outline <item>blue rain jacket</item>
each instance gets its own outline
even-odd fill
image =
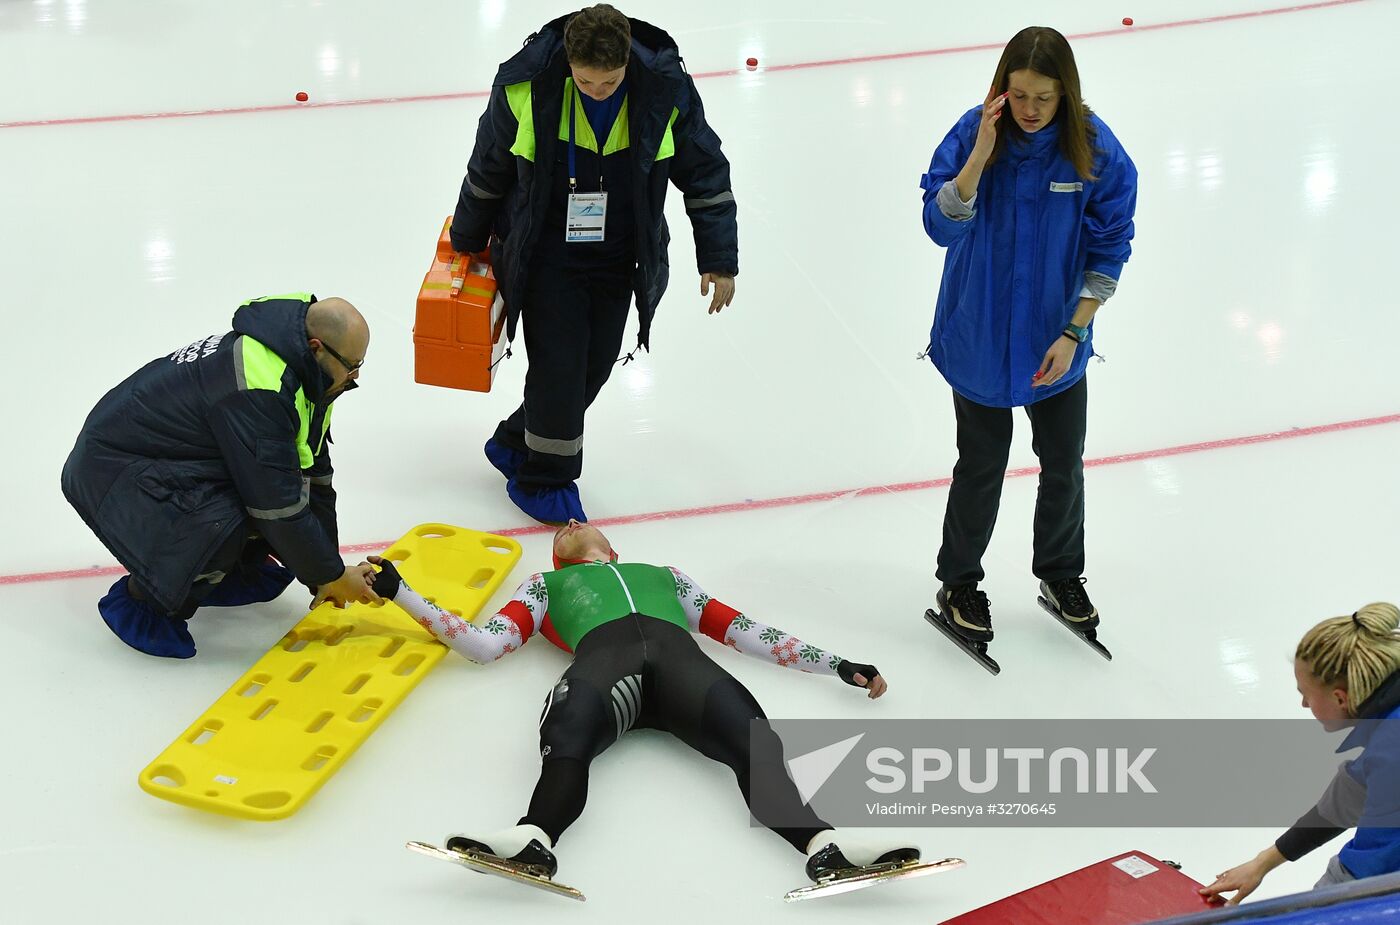
[[[1118,280],[1131,251],[1137,180],[1136,168],[1112,133],[1097,116],[1090,116],[1096,133],[1095,181],[1082,180],[1058,149],[1059,119],[1029,137],[1027,145],[1008,144],[1001,157],[984,171],[979,184],[973,217],[962,222],[947,218],[934,200],[940,188],[959,173],[974,146],[981,113],[981,106],[965,113],[935,151],[928,173],[922,179],[924,228],[935,243],[948,248],[927,355],[957,393],[984,406],[1013,407],[1033,403],[1069,388],[1080,380],[1092,353],[1092,336],[1078,348],[1070,371],[1053,386],[1032,389],[1032,378],[1050,347],[1074,315],[1088,270]]]
[[[1347,772],[1365,787],[1366,793],[1354,836],[1337,855],[1345,869],[1358,879],[1400,871],[1400,671],[1391,675],[1360,707],[1359,714],[1362,720],[1337,749],[1340,753],[1362,745],[1365,752],[1346,766]]]

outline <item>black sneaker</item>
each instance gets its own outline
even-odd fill
[[[1045,599],[1063,620],[1077,630],[1083,632],[1094,630],[1099,624],[1099,613],[1090,600],[1084,587],[1086,579],[1078,577],[1040,583],[1041,592]]]
[[[988,596],[978,590],[975,583],[942,587],[937,594],[938,607],[947,626],[967,641],[975,643],[987,643],[993,639],[992,623]]]

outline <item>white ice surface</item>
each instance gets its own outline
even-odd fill
[[[933,479],[949,475],[955,456],[949,389],[916,355],[926,341],[942,254],[920,230],[918,178],[948,126],[984,95],[1001,44],[1022,26],[1047,20],[1074,40],[1087,98],[1124,143],[1142,173],[1134,257],[1097,327],[1087,456],[1096,458],[1396,414],[1400,399],[1392,369],[1400,325],[1393,292],[1396,133],[1387,96],[1400,4],[1380,0],[1156,30],[1150,25],[1265,9],[1240,0],[975,4],[638,3],[624,9],[670,30],[697,75],[701,95],[732,163],[743,264],[733,308],[707,318],[679,195],[671,196],[673,286],[656,317],[653,352],[618,372],[589,416],[584,500],[595,519]],[[423,520],[497,530],[525,525],[479,446],[519,398],[525,357],[508,362],[489,396],[412,384],[412,303],[442,218],[452,210],[483,99],[470,99],[0,129],[0,312],[5,330],[1,572],[11,578],[114,562],[61,498],[57,475],[86,413],[104,391],[151,358],[226,327],[233,308],[251,296],[302,289],[350,298],[369,316],[375,336],[361,384],[336,413],[342,541],[388,541]],[[874,705],[847,688],[710,649],[776,717],[1292,717],[1300,713],[1288,657],[1307,626],[1375,599],[1395,599],[1400,425],[1390,424],[1093,468],[1088,475],[1089,578],[1116,661],[1104,663],[1037,610],[1029,567],[1033,479],[1009,480],[987,567],[1003,674],[993,680],[924,624],[946,492],[932,489],[616,527],[609,533],[624,556],[679,565],[724,601],[885,672],[892,691]],[[567,659],[543,642],[488,668],[447,660],[297,816],[270,825],[224,820],[152,799],[137,788],[136,773],[305,612],[302,597],[195,617],[196,660],[160,662],[122,647],[94,612],[111,577],[0,583],[6,657],[0,797],[0,886],[7,921],[218,922],[554,921],[560,902],[414,857],[402,842],[514,822],[534,784],[538,704]],[[565,8],[496,3],[0,1],[0,123],[290,104],[299,89],[318,102],[481,91],[527,33]],[[1201,881],[1255,854],[1276,830],[932,827],[915,832],[927,855],[966,857],[961,873],[789,909],[777,897],[803,880],[800,857],[747,819],[728,772],[655,735],[636,735],[595,763],[588,810],[560,845],[561,877],[590,896],[567,914],[589,920],[752,921],[759,916],[935,922],[1130,848],[1178,860]],[[1270,876],[1259,896],[1309,887],[1328,857],[1323,850]],[[981,45],[989,49],[783,70],[771,66]],[[547,564],[545,538],[532,536],[519,575]],[[1034,463],[1022,418],[1011,465]]]

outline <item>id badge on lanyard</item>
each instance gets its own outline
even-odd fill
[[[571,87],[569,129],[569,189],[565,221],[565,243],[598,243],[604,241],[608,193],[603,191],[602,162],[602,152],[598,151],[599,165],[599,191],[595,193],[576,193],[576,175],[575,116],[574,102],[577,90]]]

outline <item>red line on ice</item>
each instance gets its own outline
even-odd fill
[[[618,516],[590,521],[596,526],[605,527],[779,508],[848,498],[926,490],[945,487],[951,483],[951,476],[931,480],[890,484],[765,499],[749,500],[697,507]],[[1086,460],[1086,467],[1101,467],[1253,445],[1400,423],[1400,413],[1381,416],[1180,445]],[[124,574],[120,565],[56,571],[0,575],[0,586]],[[554,529],[541,524],[490,531],[498,535],[515,537],[551,533]],[[381,551],[393,542],[383,541],[342,546],[340,551],[352,553]],[[1018,478],[1038,474],[1040,468],[1032,466],[1008,470],[1006,478]]]
[[[455,100],[487,97],[489,90],[474,91],[252,106],[228,108],[77,117],[0,122],[0,129],[82,125],[277,112],[301,109],[338,108]],[[1314,11],[1365,2],[1369,0],[1325,0],[1319,2],[1155,23],[1138,23],[1131,26],[1069,35],[1070,40],[1125,36],[1137,32],[1167,30]],[[1001,49],[1004,43],[958,46],[764,66],[761,70],[771,73],[869,63]],[[736,68],[693,74],[696,79],[735,76],[744,73],[746,68]]]

